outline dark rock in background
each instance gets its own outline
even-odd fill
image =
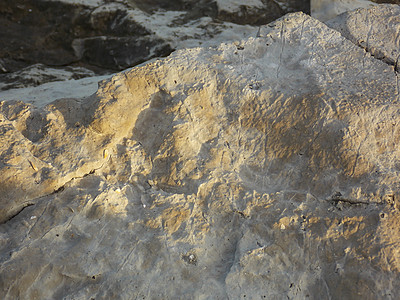
[[[226,22],[255,25],[267,24],[288,12],[299,11],[309,12],[309,1],[282,1],[262,0],[262,7],[244,3],[232,11],[220,4],[224,1],[206,0],[197,1],[187,0],[166,1],[162,0],[94,1],[8,0],[2,0],[0,4],[0,71],[0,81],[5,83],[0,89],[5,89],[18,86],[37,85],[49,81],[60,80],[51,76],[45,78],[39,75],[36,79],[19,81],[21,76],[12,73],[23,69],[38,63],[52,68],[77,67],[88,69],[83,74],[106,74],[125,69],[155,57],[168,56],[177,46],[171,44],[171,37],[158,35],[150,29],[136,21],[132,14],[140,14],[148,17],[160,12],[183,12],[169,26],[187,28],[200,19],[206,17],[214,29]],[[199,39],[212,39],[215,32],[207,25],[202,27],[207,31],[206,35],[182,36],[178,31],[173,38],[178,40],[194,38]],[[222,32],[223,28],[216,31]]]
[[[6,90],[11,89],[22,88],[28,86],[36,86],[46,82],[60,81],[67,80],[78,79],[95,75],[94,72],[82,67],[77,66],[55,67],[49,67],[42,64],[38,63],[14,72],[6,74],[0,74],[0,90]]]

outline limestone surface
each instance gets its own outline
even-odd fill
[[[60,99],[41,108],[19,101],[0,102],[0,294],[2,299],[303,299],[396,299],[400,285],[400,246],[399,175],[400,103],[397,74],[392,65],[371,55],[338,31],[303,13],[293,13],[265,26],[244,41],[176,51],[168,57],[122,72],[101,83],[97,92],[89,97]]]
[[[376,5],[373,1],[367,0],[310,0],[311,10],[311,15],[316,18],[322,21],[327,21],[334,18],[339,15],[348,11],[351,11],[360,8],[367,8]]]
[[[360,9],[345,13],[330,21],[326,24],[331,27],[337,30],[354,43],[373,55],[374,57],[394,66],[397,72],[400,71],[399,61],[400,53],[400,5],[380,5],[382,6],[365,9]]]
[[[381,4],[383,3],[396,4],[400,4],[400,0],[338,0],[310,0],[310,6],[311,14],[313,17],[325,22],[326,21],[330,20],[343,13],[361,8],[369,8],[374,7],[377,3]]]

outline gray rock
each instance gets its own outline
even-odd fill
[[[311,8],[311,15],[321,21],[325,22],[332,19],[341,14],[345,12],[354,10],[360,8],[364,8],[371,7],[377,4],[369,0],[310,0]]]
[[[311,11],[311,15],[321,21],[325,22],[330,20],[334,18],[343,13],[361,8],[370,8],[376,6],[376,3],[381,4],[385,3],[396,4],[400,4],[400,0],[310,0]]]
[[[400,70],[399,62],[400,52],[400,42],[399,38],[400,26],[400,6],[387,4],[367,9],[360,9],[345,13],[330,21],[326,24],[342,33],[342,35],[360,47],[364,49],[376,58],[394,66],[398,73]]]
[[[52,68],[46,66],[42,64],[35,64],[21,70],[11,73],[0,74],[0,91],[5,90],[15,89],[33,86],[37,86],[49,82],[60,81],[76,79],[93,76],[96,74],[92,71],[82,67],[78,67]]]
[[[43,107],[57,99],[66,98],[84,98],[93,94],[97,91],[99,83],[100,82],[111,77],[111,75],[105,75],[101,76],[92,76],[79,79],[73,79],[44,83],[38,86],[12,89],[8,89],[0,92],[0,100],[8,100],[20,101],[22,100],[26,103],[34,104],[37,107]]]
[[[399,95],[394,67],[368,54],[337,31],[301,12],[286,16],[260,29],[258,36],[239,42],[176,51],[170,56],[118,74],[102,83],[96,94],[84,99],[61,99],[40,108],[20,102],[0,102],[0,198],[2,222],[0,226],[0,293],[3,299],[27,298],[58,299],[130,299],[134,298],[257,299],[359,299],[394,299],[400,287],[399,183],[398,178]]]

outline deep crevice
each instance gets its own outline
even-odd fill
[[[330,198],[326,200],[331,203],[336,207],[340,209],[341,209],[340,204],[347,204],[348,206],[357,205],[367,205],[371,204],[371,203],[363,201],[350,199],[348,198],[344,198],[340,192],[337,192]]]
[[[47,195],[42,196],[39,198],[45,197],[49,195],[58,194],[56,193],[62,192],[69,183],[77,179],[81,179],[91,175],[94,174],[95,174],[96,171],[99,170],[104,167],[104,166],[108,160],[107,161],[103,163],[100,167],[92,169],[92,170],[87,173],[84,174],[80,176],[73,177],[69,180],[63,184],[63,185],[56,189],[51,193]]]
[[[24,206],[15,213],[8,217],[5,221],[1,222],[0,221],[0,225],[7,223],[21,213],[25,208],[36,204],[33,202],[46,197],[62,192],[68,184],[74,180],[83,178],[93,174],[98,170],[104,167],[108,160],[107,161],[103,163],[100,167],[92,169],[91,171],[87,173],[80,176],[73,177],[62,185],[49,194],[44,195],[30,200],[24,204]]]
[[[331,202],[336,206],[340,203],[345,203],[351,205],[368,205],[372,203],[368,202],[356,200],[349,199],[345,198],[341,198],[337,199],[334,198],[332,199],[327,200]]]
[[[4,224],[10,221],[16,217],[21,213],[22,213],[23,210],[28,207],[31,206],[35,205],[34,203],[28,202],[27,203],[26,202],[22,208],[21,208],[16,212],[7,218],[5,221],[1,222],[0,221],[0,225]]]

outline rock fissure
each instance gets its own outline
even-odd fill
[[[344,13],[344,14],[326,22],[328,26],[336,30],[345,38],[371,55],[375,59],[379,60],[394,68],[395,74],[398,74],[398,57],[400,56],[399,39],[399,33],[396,25],[400,22],[399,10],[400,12],[400,5],[382,5],[364,9],[360,9]]]
[[[399,61],[400,59],[400,55],[399,55],[396,60],[394,66],[394,70],[396,78],[396,90],[398,101],[400,101],[400,79],[399,75],[400,71]]]
[[[334,203],[336,207],[337,206],[341,203],[346,203],[352,205],[368,205],[372,204],[370,202],[360,201],[350,199],[342,198],[337,198],[339,199],[333,198],[335,199],[330,199],[327,201]],[[375,202],[374,204],[376,204]]]
[[[102,162],[104,163],[100,166],[89,171],[89,172],[82,175],[73,177],[62,185],[54,190],[50,195],[56,194],[65,190],[66,187],[74,181],[78,179],[81,179],[91,175],[95,174],[95,172],[103,168],[109,160],[110,156],[109,156],[107,160],[108,161]],[[39,198],[47,197],[49,195],[45,195],[40,197]]]
[[[9,222],[20,214],[28,207],[35,205],[35,204],[31,202],[28,202],[26,203],[14,213],[7,217],[7,219],[1,222],[0,221],[0,225],[4,224],[8,222]]]
[[[362,43],[354,43],[351,39],[347,39],[362,49],[366,51],[365,52],[370,54],[373,58],[383,62],[390,66],[392,66],[395,74],[397,76],[400,71],[399,69],[398,71],[397,63],[398,57],[394,62],[392,59],[388,58],[385,57],[383,53],[379,52],[379,49],[377,52],[375,49],[364,46]]]

